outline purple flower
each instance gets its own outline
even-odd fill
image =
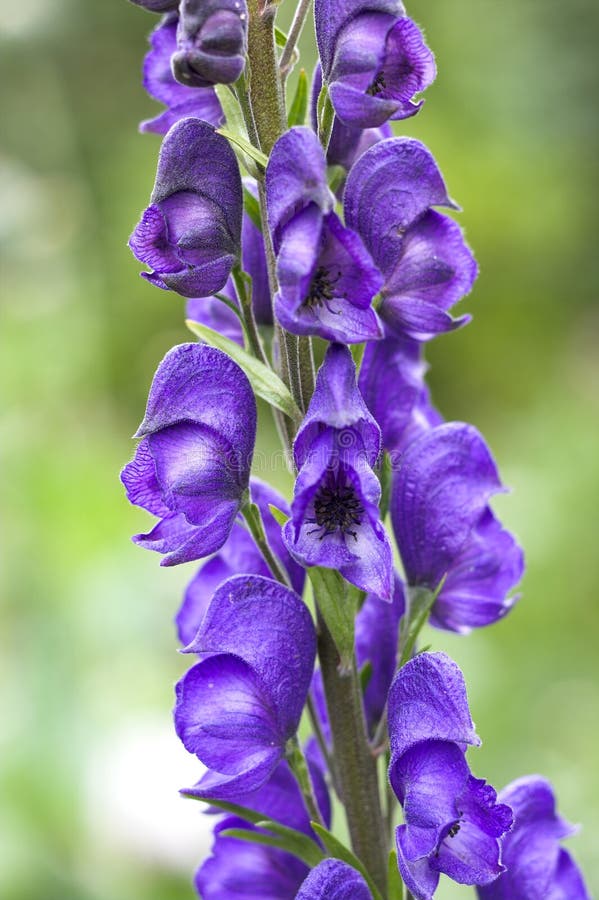
[[[540,776],[528,776],[514,781],[500,793],[499,799],[511,807],[514,814],[514,828],[503,840],[502,857],[507,870],[492,884],[478,889],[479,900],[513,900],[518,897],[524,900],[590,900],[582,875],[570,854],[560,846],[560,840],[573,834],[577,830],[557,814],[554,794],[550,783]]]
[[[434,57],[416,24],[406,16],[401,0],[348,0],[341,4],[333,0],[315,0],[316,34],[323,73],[336,114],[343,123],[360,128],[377,127],[390,119],[404,119],[417,113],[423,102],[413,102],[414,95],[426,89],[434,80],[436,73]]]
[[[464,753],[466,746],[481,744],[471,720],[462,673],[453,661],[443,653],[422,653],[403,666],[395,677],[389,693],[388,717],[391,754],[389,776],[394,791],[403,807],[405,823],[396,829],[398,864],[404,882],[416,900],[431,900],[442,872],[461,884],[478,885],[488,884],[505,870],[500,860],[500,839],[511,826],[512,814],[508,806],[496,803],[496,793],[491,786],[471,775]]]
[[[296,900],[372,900],[372,895],[364,879],[360,873],[344,862],[337,859],[326,859],[310,872],[296,896]]]
[[[144,212],[130,239],[129,245],[137,259],[149,266],[153,271],[141,275],[157,287],[173,290],[187,298],[213,294],[223,287],[239,254],[242,216],[242,185],[235,155],[225,138],[217,134],[209,124],[194,118],[186,118],[174,125],[163,140],[151,204]]]
[[[164,135],[177,122],[183,118],[191,116],[204,120],[215,126],[221,124],[224,117],[219,101],[213,88],[192,88],[181,85],[173,76],[171,66],[171,58],[177,48],[176,37],[178,18],[177,14],[171,14],[163,19],[150,36],[151,49],[145,56],[143,68],[143,85],[150,96],[166,105],[167,109],[161,114],[150,120],[143,121],[140,125],[140,132],[153,132]]]
[[[299,473],[295,487],[291,518],[284,527],[284,539],[292,556],[304,566],[322,566],[339,570],[346,579],[360,588],[387,600],[393,597],[393,574],[390,544],[379,516],[380,485],[373,471],[380,453],[380,430],[365,405],[356,384],[355,364],[347,347],[335,344],[329,347],[317,378],[316,388],[305,418],[295,440],[294,454]]]
[[[371,593],[367,595],[355,621],[355,646],[357,663],[360,670],[366,663],[371,665],[371,673],[363,693],[364,709],[369,732],[373,733],[386,707],[388,692],[397,667],[397,652],[400,621],[405,611],[404,588],[400,578],[395,574],[393,599],[391,603],[381,604],[380,599]]]
[[[243,71],[245,64],[248,13],[245,0],[181,0],[179,8],[179,24],[177,32],[177,50],[172,59],[172,67],[176,79],[186,86],[205,87],[216,84],[229,84],[237,80]]]
[[[344,227],[334,211],[335,199],[327,185],[325,157],[317,137],[309,128],[299,127],[286,132],[275,144],[266,171],[266,186],[268,218],[277,260],[278,293],[275,298],[275,314],[286,329],[295,334],[316,335],[328,340],[354,343],[383,337],[380,322],[370,303],[382,285],[382,278],[357,234]]]
[[[135,4],[143,7],[149,11],[157,13],[168,12],[177,9],[180,0],[130,0]]]
[[[195,881],[199,895],[207,900],[232,900],[237,897],[254,899],[293,900],[308,871],[307,866],[295,857],[278,849],[248,843],[239,839],[221,836],[226,828],[242,828],[252,832],[257,828],[235,817],[227,817],[216,826],[212,855],[199,869]],[[251,808],[265,816],[314,838],[309,817],[296,781],[286,762],[280,762],[269,780],[257,791],[236,797],[236,803]],[[325,823],[330,824],[330,802],[328,792],[322,773],[316,764],[308,758],[308,764],[316,798]],[[193,789],[185,793],[193,796]]]
[[[191,298],[187,300],[186,309],[186,318],[206,326],[242,346],[244,342],[243,330],[239,318],[232,309],[215,296],[207,296],[207,297]],[[238,306],[235,290],[232,280],[230,278],[221,293]]]
[[[386,280],[381,291],[383,299],[380,313],[391,332],[419,340],[427,340],[436,335],[459,327],[469,321],[468,315],[453,320],[447,310],[469,293],[477,274],[476,263],[459,227],[453,220],[432,210],[432,206],[456,207],[449,197],[442,177],[434,158],[425,146],[416,140],[405,138],[393,138],[378,143],[361,156],[349,174],[344,195],[346,225],[359,233]]]
[[[512,535],[503,529],[488,506],[490,497],[503,489],[495,463],[483,438],[474,427],[461,423],[447,423],[425,432],[406,449],[393,481],[390,509],[395,534],[409,585],[435,591],[445,577],[431,614],[431,625],[463,633],[473,628],[491,624],[506,615],[515,602],[508,594],[521,578],[524,566],[522,551]]]
[[[198,797],[228,799],[259,788],[267,781],[285,754],[287,741],[296,734],[312,676],[316,649],[315,630],[308,610],[297,594],[274,581],[258,576],[236,576],[223,583],[213,596],[194,641],[185,651],[208,656],[190,669],[176,687],[175,722],[177,733],[188,751],[196,754],[209,770],[193,790]]]
[[[442,422],[442,417],[432,405],[424,377],[427,367],[422,356],[422,348],[420,344],[408,338],[389,337],[381,341],[367,344],[359,374],[359,387],[366,403],[381,429],[384,447],[395,459],[412,440],[431,427]]]
[[[172,565],[205,557],[219,550],[227,539],[247,491],[256,429],[256,408],[254,396],[247,378],[240,368],[221,351],[199,344],[185,344],[174,347],[162,361],[152,383],[145,416],[136,436],[141,438],[134,459],[124,469],[121,476],[130,502],[147,510],[161,520],[148,534],[136,535],[132,540],[144,547],[165,554],[162,565]]]
[[[192,641],[200,625],[205,612],[217,587],[228,578],[237,574],[253,574],[268,577],[272,574],[247,529],[240,523],[236,522],[225,545],[218,554],[202,565],[186,589],[182,606],[177,614],[176,621],[179,638],[185,646]],[[267,538],[272,549],[289,573],[293,588],[301,597],[305,575],[304,570],[291,559],[282,539],[282,530],[269,509],[269,503],[289,514],[288,504],[280,494],[269,485],[252,477],[250,481],[251,500],[258,505],[264,522]]]
[[[326,156],[328,166],[338,165],[349,171],[357,159],[372,146],[382,140],[392,136],[391,126],[387,123],[377,128],[364,129],[344,124],[335,116]],[[311,121],[313,129],[317,132],[317,107],[319,95],[322,88],[322,70],[319,62],[315,68],[311,92]]]

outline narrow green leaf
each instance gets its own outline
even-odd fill
[[[240,106],[234,92],[230,86],[216,84],[214,88],[223,111],[226,123],[226,127],[234,133],[239,134],[247,139],[247,131]]]
[[[403,900],[403,883],[399,872],[397,860],[397,852],[393,850],[389,853],[388,872],[388,900]]]
[[[268,160],[267,156],[252,144],[250,143],[248,139],[238,132],[233,132],[226,128],[220,128],[216,129],[217,133],[225,137],[251,159],[259,165],[265,171]]]
[[[189,799],[196,800],[214,807],[256,825],[260,822],[264,821],[264,815],[242,806],[225,801],[199,797],[194,793],[189,793],[182,789],[181,795]]]
[[[327,167],[327,178],[329,186],[332,192],[336,194],[341,185],[344,181],[347,175],[346,169],[340,165],[332,165]]]
[[[381,520],[384,520],[388,512],[390,499],[393,470],[391,456],[385,451],[382,457],[378,475],[381,486],[381,497],[379,505],[380,510]]]
[[[277,46],[283,48],[286,46],[288,38],[286,33],[279,28],[280,27],[275,26],[275,41]]]
[[[282,411],[292,419],[297,421],[301,420],[301,414],[288,389],[278,376],[269,368],[237,344],[214,330],[191,320],[187,320],[186,324],[190,331],[204,342],[225,352],[240,366],[247,376],[255,393],[271,405]]]
[[[373,667],[371,661],[367,661],[361,669],[359,673],[360,685],[363,694],[367,688],[372,676],[373,671]]]
[[[243,191],[243,196],[244,210],[258,230],[262,231],[262,222],[259,202],[244,184]]]
[[[329,855],[334,858],[342,860],[362,874],[368,885],[372,894],[373,900],[382,900],[381,896],[368,872],[358,858],[329,831],[317,823],[312,822],[311,826],[322,842]]]
[[[307,76],[305,70],[301,68],[294,97],[288,115],[288,124],[289,128],[305,124],[308,105],[308,97],[309,93]]]
[[[357,597],[355,591],[336,570],[320,567],[310,567],[308,572],[313,588],[316,601],[337,648],[340,656],[340,671],[349,671],[352,663],[354,644],[354,623]]]
[[[271,513],[279,525],[282,527],[286,524],[289,519],[289,516],[273,504],[268,504]]]
[[[301,860],[311,868],[315,867],[324,859],[324,855],[316,843],[302,833],[270,821],[261,821],[258,827],[277,832],[273,835],[239,828],[225,829],[219,833],[223,836],[231,837],[254,843],[274,847],[292,854]]]

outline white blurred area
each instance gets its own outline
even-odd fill
[[[186,752],[165,717],[135,718],[125,726],[105,735],[88,760],[85,776],[84,795],[85,816],[94,848],[98,854],[134,856],[145,862],[189,875],[207,854],[211,846],[213,818],[203,814],[204,804],[180,797],[179,789],[193,785],[206,770],[198,759]]]

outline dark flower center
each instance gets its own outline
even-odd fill
[[[454,837],[459,833],[461,826],[459,822],[457,822],[451,827],[448,833],[448,837],[452,838]]]
[[[376,76],[374,80],[371,84],[366,91],[367,95],[375,96],[379,95],[387,87],[384,72],[380,71]]]
[[[364,509],[354,490],[353,486],[336,482],[320,487],[314,502],[314,518],[307,520],[315,523],[318,527],[311,530],[309,534],[318,533],[321,529],[320,540],[329,535],[339,531],[352,537],[357,541],[357,534],[355,528],[361,524],[361,518],[364,513]]]
[[[334,275],[326,266],[319,266],[316,270],[309,288],[309,292],[304,302],[305,306],[313,309],[315,306],[324,305],[328,307],[328,303],[336,296],[335,286],[341,276],[341,271]]]

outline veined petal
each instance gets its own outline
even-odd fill
[[[170,566],[201,559],[218,551],[227,539],[238,511],[239,503],[231,501],[214,504],[202,526],[191,525],[183,514],[172,514],[160,520],[149,533],[134,535],[133,542],[143,547],[164,554],[161,565]]]
[[[361,874],[356,870],[340,860],[336,859],[326,859],[310,872],[296,896],[296,900],[373,900],[370,891]]]
[[[126,490],[127,497],[132,504],[139,506],[158,517],[170,516],[171,511],[164,501],[159,483],[157,479],[155,462],[150,452],[148,439],[144,438],[138,445],[133,460],[124,467],[121,473],[121,480]]]
[[[398,0],[346,0],[342,4],[334,0],[315,0],[314,10],[315,14],[316,34],[319,53],[325,80],[329,79],[340,30],[349,22],[366,11],[370,13],[382,13],[397,18],[405,14],[404,5]]]

